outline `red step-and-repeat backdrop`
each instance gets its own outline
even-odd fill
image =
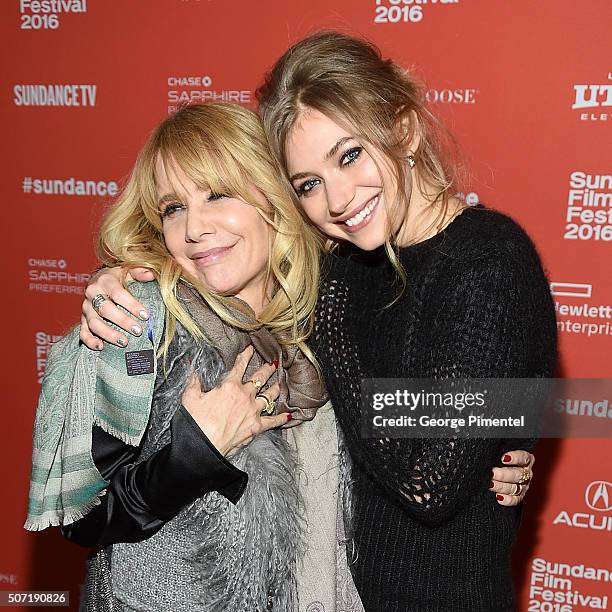
[[[2,215],[3,279],[2,304],[4,335],[2,400],[0,591],[70,590],[72,609],[76,609],[86,552],[63,540],[55,528],[35,534],[24,531],[33,416],[49,345],[77,319],[84,285],[96,264],[92,246],[101,214],[117,193],[150,129],[183,101],[231,100],[254,108],[254,90],[271,64],[293,41],[322,28],[335,28],[369,37],[400,64],[415,71],[427,82],[429,100],[457,137],[473,170],[467,201],[482,201],[517,218],[534,238],[547,268],[557,309],[562,353],[562,377],[611,377],[612,299],[611,275],[612,215],[612,3],[608,0],[311,0],[307,2],[222,0],[5,0],[0,5],[0,29],[4,46],[1,90],[3,194]],[[537,449],[536,478],[528,496],[515,562],[521,610],[565,611],[612,608],[612,465],[609,439],[545,440]],[[602,425],[612,419],[612,406],[601,412]]]

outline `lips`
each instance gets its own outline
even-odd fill
[[[367,225],[374,215],[380,201],[381,192],[380,192],[368,200],[359,208],[351,212],[351,214],[335,222],[341,224],[344,230],[350,233],[356,232]]]
[[[193,260],[196,266],[204,266],[216,263],[225,257],[235,245],[228,245],[230,246],[214,247],[205,251],[197,252],[189,256],[192,261]]]

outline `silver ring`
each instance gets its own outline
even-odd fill
[[[100,314],[99,310],[102,304],[107,300],[107,296],[106,296],[102,294],[97,294],[92,300],[92,306],[97,313]]]
[[[257,395],[254,399],[263,399],[266,403],[265,407],[260,413],[261,416],[269,416],[273,414],[277,403],[273,400],[269,400],[265,395]]]

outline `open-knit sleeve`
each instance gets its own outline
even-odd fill
[[[523,378],[551,376],[555,357],[555,319],[548,285],[535,249],[527,237],[512,237],[507,242],[480,250],[478,245],[458,258],[450,259],[427,295],[423,308],[434,312],[428,346],[419,357],[420,371],[403,371],[401,376],[438,379],[453,378]],[[360,361],[356,344],[345,328],[335,319],[333,330],[335,343],[331,344],[319,337],[316,342],[324,344],[326,368],[334,383],[330,392],[353,459],[374,482],[412,517],[424,523],[434,525],[447,521],[468,504],[478,488],[488,487],[492,467],[498,462],[504,439],[368,439],[361,436],[360,403],[360,382],[370,375]],[[320,314],[320,320],[344,299],[341,277],[329,280]],[[325,321],[321,321],[317,333],[330,334]],[[548,341],[538,345],[544,327]],[[496,416],[504,414],[504,405],[496,407]],[[389,350],[401,351],[390,345]]]

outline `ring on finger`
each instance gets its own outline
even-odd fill
[[[98,294],[96,295],[95,295],[91,302],[92,306],[97,313],[100,314],[99,310],[102,304],[107,300],[107,296],[103,294]]]
[[[263,382],[259,379],[250,379],[248,382],[252,383],[255,387],[256,391],[259,391],[263,385]]]
[[[522,469],[523,471],[522,475],[518,482],[519,484],[523,484],[527,483],[531,479],[531,475],[530,471],[528,467],[523,467]]]
[[[266,396],[262,394],[263,395],[257,395],[254,399],[263,399],[266,404],[265,408],[260,412],[260,415],[265,416],[269,416],[273,414],[277,403],[273,400],[269,400]]]
[[[521,483],[515,483],[515,491],[511,494],[515,496],[520,496],[522,490],[522,486]]]

